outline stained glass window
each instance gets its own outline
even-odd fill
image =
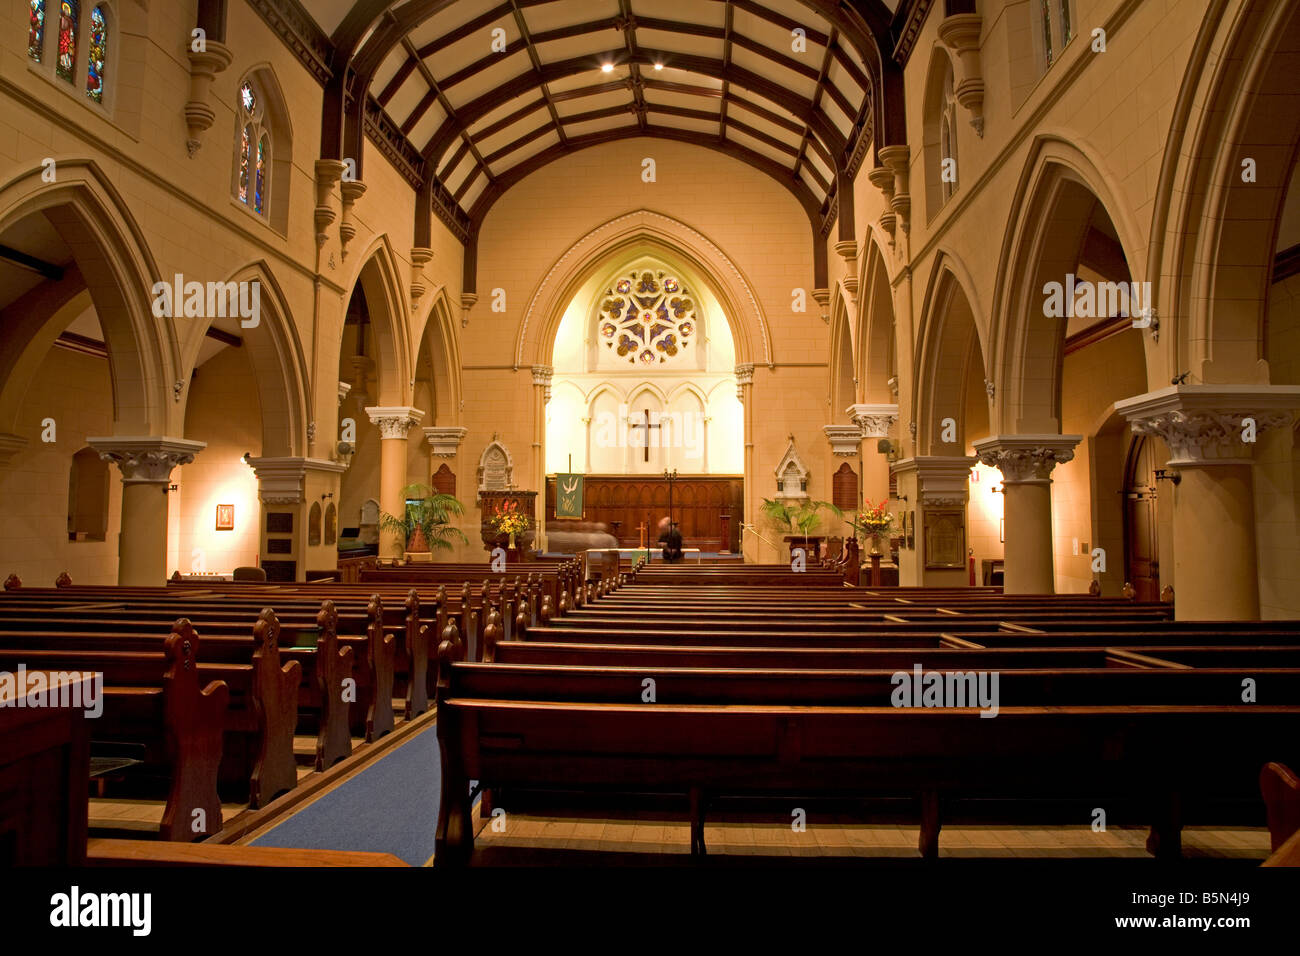
[[[1051,22],[1052,18],[1050,0],[1041,0],[1041,15],[1046,62],[1049,66],[1053,61],[1053,48]]]
[[[1068,44],[1072,37],[1072,27],[1069,0],[1060,0],[1062,44]]]
[[[102,7],[96,6],[91,12],[86,92],[88,97],[96,102],[103,103],[103,86],[108,37],[106,17]]]
[[[30,57],[37,62],[41,62],[43,53],[45,14],[45,0],[30,0],[29,27],[29,39],[28,52]]]
[[[263,212],[264,183],[265,167],[268,138],[264,134],[259,140],[257,150],[255,188],[253,207],[258,214]]]
[[[607,290],[601,303],[598,324],[599,339],[619,357],[634,365],[653,366],[669,362],[688,346],[696,334],[697,322],[693,297],[677,278],[662,272],[632,271],[620,278]]]
[[[56,75],[70,83],[74,82],[74,75],[77,46],[77,32],[79,16],[79,0],[61,0],[58,39],[58,56],[55,68]]]
[[[240,201],[259,214],[265,214],[267,207],[272,142],[271,135],[264,122],[264,107],[260,96],[251,82],[243,82],[239,91],[240,130],[236,195]]]

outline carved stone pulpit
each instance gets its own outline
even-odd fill
[[[479,493],[479,504],[481,511],[481,535],[484,546],[489,551],[498,546],[507,547],[507,541],[492,527],[492,519],[497,515],[507,511],[515,511],[529,518],[530,528],[516,537],[516,546],[520,555],[529,554],[535,535],[534,523],[536,491],[509,490],[484,490]]]

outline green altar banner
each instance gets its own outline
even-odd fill
[[[556,481],[555,518],[582,518],[584,513],[584,476],[580,474],[564,473],[557,473]]]

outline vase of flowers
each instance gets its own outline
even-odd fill
[[[880,549],[880,539],[892,530],[895,516],[887,510],[887,502],[883,499],[878,505],[867,501],[863,510],[854,515],[848,522],[854,528],[855,536],[871,537],[872,549],[870,554],[878,556],[884,554]]]
[[[504,510],[490,518],[490,526],[499,535],[508,537],[508,548],[512,550],[516,549],[516,536],[521,535],[528,530],[530,523],[527,516],[516,510]]]

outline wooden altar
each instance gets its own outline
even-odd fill
[[[679,475],[672,484],[673,514],[683,533],[683,546],[708,551],[739,551],[739,529],[744,517],[744,484],[742,476],[710,475]],[[585,477],[584,522],[599,522],[607,524],[623,548],[634,548],[640,544],[639,526],[645,525],[650,546],[655,546],[657,521],[668,514],[668,482],[660,475],[589,475]],[[565,519],[555,519],[555,477],[548,476],[546,490],[546,518],[548,529],[564,528]]]

